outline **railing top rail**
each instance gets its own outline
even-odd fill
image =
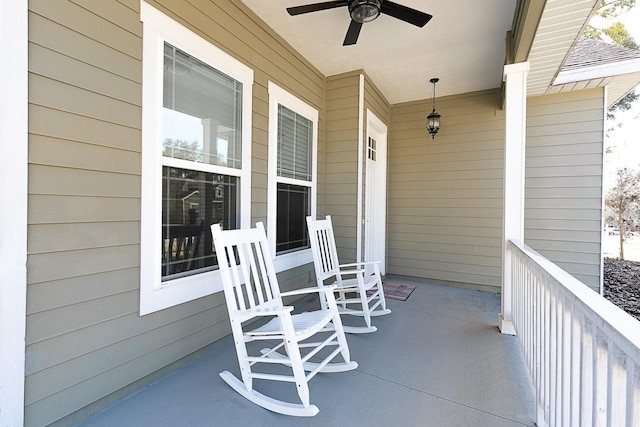
[[[509,241],[509,246],[510,250],[520,251],[528,257],[544,271],[546,271],[553,280],[564,286],[567,292],[573,295],[576,302],[579,302],[587,308],[594,312],[602,324],[597,326],[606,327],[616,333],[624,340],[628,340],[630,344],[640,350],[640,326],[637,320],[627,313],[589,288],[583,283],[526,245]]]

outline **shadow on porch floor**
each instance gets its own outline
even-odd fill
[[[82,427],[123,426],[342,426],[534,426],[535,414],[534,392],[515,336],[500,335],[497,326],[500,295],[483,292],[416,282],[417,288],[406,302],[388,300],[391,315],[373,318],[378,331],[372,334],[347,335],[352,357],[359,365],[357,370],[339,374],[319,374],[310,382],[311,402],[319,407],[320,413],[312,418],[295,418],[269,412],[245,400],[224,383],[217,373],[227,369],[237,374],[238,369],[232,341],[228,338],[192,362],[123,401],[87,420]],[[355,324],[362,319],[345,317],[344,324]],[[291,389],[290,400],[295,402],[296,392]]]

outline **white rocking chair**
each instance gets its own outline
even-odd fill
[[[257,223],[257,228],[251,229],[222,231],[220,224],[213,224],[211,228],[222,279],[242,380],[227,371],[219,373],[222,379],[236,391],[255,404],[274,412],[296,416],[315,416],[319,411],[317,406],[310,404],[308,382],[319,372],[341,372],[357,368],[357,362],[351,361],[347,343],[332,288],[320,289],[315,287],[280,293],[279,287],[263,224]],[[291,403],[269,397],[254,389],[253,379],[282,381],[295,383],[301,404]],[[282,296],[299,296],[316,292],[322,301],[321,310],[292,314],[293,307],[283,305]],[[275,347],[262,349],[259,355],[250,355],[247,342],[258,341],[278,342]],[[257,363],[273,365],[278,364],[287,366],[287,375],[256,371]],[[267,318],[273,318],[265,324],[251,330],[243,324]],[[319,333],[323,335],[311,342],[307,340]],[[340,354],[342,359],[331,363]]]
[[[363,316],[367,327],[343,326],[346,333],[367,333],[377,331],[376,327],[371,325],[371,317],[389,314],[390,310],[386,308],[386,304],[379,267],[379,261],[359,262],[348,264],[339,264],[331,218],[328,214],[324,220],[313,220],[310,216],[306,218],[314,261],[315,270],[318,287],[329,285],[336,286],[335,291],[338,295],[337,300],[340,313],[348,315]],[[357,309],[350,308],[349,305],[358,305]]]

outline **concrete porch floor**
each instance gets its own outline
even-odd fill
[[[224,370],[239,373],[232,341],[229,337],[191,362],[123,401],[83,422],[83,427],[142,426],[369,426],[532,426],[535,420],[534,390],[515,337],[500,334],[497,327],[500,295],[438,285],[396,280],[400,282],[417,284],[417,288],[406,302],[387,300],[391,314],[373,319],[378,331],[373,334],[347,335],[352,357],[359,365],[358,370],[337,374],[319,374],[310,381],[311,402],[319,407],[319,414],[311,418],[295,418],[269,412],[244,399],[223,382],[218,373]],[[344,323],[356,325],[361,319],[344,316]],[[291,387],[290,401],[297,402],[293,385],[286,384],[281,387]],[[271,385],[259,381],[257,389]]]

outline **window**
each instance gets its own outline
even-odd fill
[[[249,227],[250,187],[250,134],[252,71],[208,42],[143,2],[141,6],[141,16],[144,24],[143,41],[142,199],[141,204],[141,280],[140,314],[145,314],[201,297],[222,289],[210,229],[211,224],[220,223],[226,228]]]
[[[317,126],[318,118],[317,110],[270,82],[269,87],[270,118],[269,135],[269,209],[268,217],[270,242],[275,253],[277,268],[289,268],[309,262],[311,258],[306,222],[306,217],[310,215],[315,217],[316,189]]]
[[[376,141],[374,138],[370,137],[368,139],[368,145],[367,154],[368,160],[374,161],[375,163],[377,155]]]

